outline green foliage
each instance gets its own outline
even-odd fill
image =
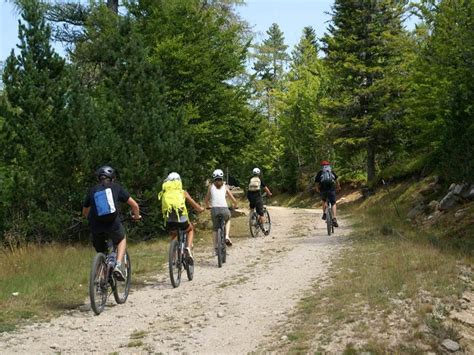
[[[42,9],[35,1],[25,1],[22,10],[22,21],[19,26],[20,52],[16,57],[13,52],[7,60],[3,76],[5,95],[8,103],[3,99],[2,110],[5,120],[2,129],[1,152],[2,164],[6,169],[2,186],[4,214],[2,218],[6,227],[11,226],[18,219],[25,221],[27,217],[30,223],[23,223],[19,226],[20,232],[30,234],[34,231],[39,237],[48,236],[52,233],[59,233],[58,225],[64,222],[74,208],[69,197],[72,184],[70,178],[73,173],[71,161],[74,157],[74,144],[69,133],[71,117],[67,112],[69,75],[64,61],[52,49],[49,42],[50,28],[44,21]]]
[[[456,1],[446,0],[441,2],[434,8],[429,1],[422,2],[421,11],[424,21],[419,30],[424,39],[419,46],[420,52],[412,78],[412,92],[407,104],[410,110],[407,120],[413,134],[413,149],[421,149],[435,159],[438,172],[451,181],[473,181],[474,177],[474,69],[472,62],[474,54],[474,3],[470,1]]]
[[[388,150],[397,143],[397,136],[400,131],[400,118],[403,113],[399,100],[405,89],[404,80],[405,66],[410,59],[407,55],[409,42],[407,34],[402,26],[405,1],[395,0],[369,1],[353,1],[337,0],[334,5],[329,33],[324,39],[327,65],[332,75],[330,95],[325,99],[325,108],[333,124],[332,131],[336,138],[336,142],[345,160],[349,161],[354,152],[366,151],[367,177],[371,183],[375,179],[377,155]]]

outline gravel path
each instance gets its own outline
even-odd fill
[[[215,258],[210,251],[195,252],[196,263],[194,280],[190,282],[184,277],[179,288],[173,290],[167,274],[158,275],[157,281],[145,288],[132,293],[125,305],[114,306],[112,296],[107,307],[100,316],[95,316],[88,308],[72,311],[50,322],[27,326],[18,332],[0,335],[0,353],[81,353],[88,352],[109,353],[113,352],[126,353],[154,352],[171,353],[246,353],[256,350],[258,345],[271,336],[272,327],[286,320],[287,315],[316,279],[324,279],[331,261],[342,247],[341,240],[337,235],[347,232],[347,228],[336,229],[336,237],[328,237],[319,210],[269,207],[272,218],[272,234],[264,238],[236,240],[230,249],[226,264],[219,269]]]

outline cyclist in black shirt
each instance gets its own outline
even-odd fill
[[[332,169],[328,161],[322,161],[320,170],[317,174],[315,178],[315,182],[316,190],[320,195],[323,202],[323,214],[322,219],[325,220],[326,218],[325,212],[327,204],[328,199],[332,205],[332,209],[333,223],[334,227],[338,227],[336,215],[337,210],[336,205],[336,191],[340,191],[340,186],[337,175]]]
[[[131,208],[133,213],[132,218],[139,221],[141,218],[138,204],[122,186],[115,182],[115,172],[113,168],[109,166],[103,166],[96,171],[98,184],[91,188],[89,190],[84,201],[82,213],[88,219],[92,237],[92,242],[96,251],[105,253],[107,250],[107,239],[111,239],[117,247],[117,261],[114,272],[119,280],[125,280],[126,276],[122,264],[126,249],[126,240],[125,231],[120,220],[119,213],[119,203],[127,203]]]

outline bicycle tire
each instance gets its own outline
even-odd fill
[[[91,303],[91,307],[94,313],[98,315],[104,310],[107,299],[108,293],[107,267],[106,260],[106,256],[102,253],[97,253],[94,258],[92,264],[89,280],[89,294]]]
[[[223,256],[222,252],[223,232],[222,227],[219,227],[217,231],[217,254],[218,266],[219,268],[222,267],[223,260]]]
[[[252,211],[249,217],[249,227],[251,235],[254,238],[258,237],[259,231],[260,231],[260,227],[258,223],[258,217],[256,212],[254,211]]]
[[[186,260],[186,267],[185,265],[188,280],[191,281],[193,280],[194,272],[194,262],[193,264],[189,264]],[[187,237],[188,237],[186,232],[185,231],[184,238],[186,244]]]
[[[174,288],[178,287],[180,284],[181,278],[182,260],[180,254],[178,240],[174,239],[170,242],[169,255],[169,269],[170,279],[172,284]]]
[[[264,207],[264,217],[266,221],[262,227],[264,231],[264,235],[267,236],[270,234],[271,228],[271,220],[270,215],[266,207]]]
[[[127,250],[124,256],[124,264],[127,274],[126,281],[119,281],[115,279],[115,284],[113,290],[114,298],[117,304],[121,304],[125,303],[128,297],[130,289],[131,283],[131,261]]]
[[[221,228],[222,232],[221,237],[222,258],[222,263],[226,263],[227,247],[225,237],[225,222],[226,221],[222,220]]]
[[[328,207],[326,209],[326,219],[327,231],[329,237],[333,231],[332,220],[331,206],[329,204]]]

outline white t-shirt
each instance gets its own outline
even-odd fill
[[[225,183],[219,188],[216,187],[214,183],[212,185],[211,183],[210,196],[210,204],[211,208],[216,207],[228,207],[227,203],[226,198],[227,187]]]

